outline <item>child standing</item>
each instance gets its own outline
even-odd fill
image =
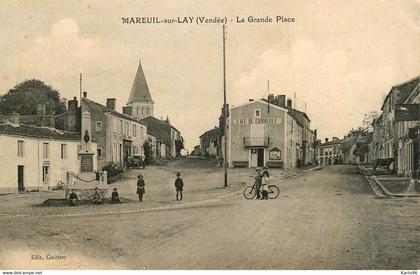
[[[120,203],[119,195],[117,189],[118,188],[113,188],[113,190],[111,198],[111,203]]]
[[[261,189],[262,193],[262,198],[260,199],[263,199],[267,200],[268,198],[268,190],[269,182],[268,171],[264,171],[262,181]]]
[[[142,175],[140,175],[138,176],[137,187],[137,192],[139,199],[140,203],[142,201],[144,193],[145,193],[145,182]]]
[[[183,188],[184,184],[180,173],[177,173],[176,175],[177,177],[175,181],[176,195],[176,197],[177,201],[181,200],[182,202],[183,196]],[[179,197],[180,194],[180,199]]]

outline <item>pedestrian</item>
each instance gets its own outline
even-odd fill
[[[269,176],[268,171],[264,171],[263,174],[261,186],[262,197],[261,200],[265,199],[266,201],[268,198],[268,192],[269,180]]]
[[[117,188],[113,188],[113,190],[111,198],[111,203],[119,203],[121,202],[119,198],[119,194],[118,193]]]
[[[102,197],[101,199],[101,195],[97,186],[95,189],[95,191],[93,195],[93,202],[96,204],[102,204],[103,202]]]
[[[145,182],[142,175],[140,175],[138,176],[137,187],[137,192],[139,199],[139,200],[141,203],[143,199],[143,195],[145,194]]]
[[[263,174],[266,173],[267,173],[267,177],[271,176],[269,174],[268,168],[269,167],[265,166],[263,168]]]
[[[256,199],[260,199],[261,197],[260,191],[262,178],[261,171],[261,170],[258,166],[256,169],[255,183],[256,193],[257,196]]]
[[[74,190],[72,189],[70,194],[69,197],[69,202],[70,206],[77,206],[78,197]]]
[[[182,202],[183,196],[183,188],[184,184],[182,178],[181,179],[181,174],[178,172],[176,175],[175,185],[176,191],[176,199],[177,201],[181,200]]]

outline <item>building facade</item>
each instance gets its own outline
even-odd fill
[[[259,167],[264,166],[288,169],[302,166],[309,161],[307,158],[308,153],[305,148],[307,148],[310,128],[310,122],[306,114],[292,108],[292,101],[289,99],[286,105],[283,99],[286,96],[277,96],[275,99],[271,94],[267,100],[263,99],[249,102],[245,104],[237,106],[231,108],[229,115],[228,150],[228,162],[230,167]]]
[[[342,152],[341,147],[343,141],[338,139],[337,137],[333,137],[331,141],[327,138],[326,138],[324,143],[322,143],[320,139],[317,143],[315,151],[316,151],[316,157],[318,165],[324,166],[329,165],[343,164],[344,160],[344,156]]]
[[[0,192],[19,192],[35,190],[50,190],[68,182],[69,172],[78,173],[80,167],[79,154],[81,137],[79,132],[73,132],[55,129],[55,128],[21,124],[17,120],[12,123],[0,123],[0,142],[2,145],[2,150],[0,150],[0,158],[4,160],[0,168]],[[93,161],[93,169],[97,172],[97,163],[95,158]],[[95,151],[97,143],[93,141],[92,146]]]
[[[420,76],[392,87],[383,102],[381,109],[381,115],[372,122],[373,130],[371,142],[368,147],[370,151],[368,152],[369,158],[372,162],[377,163],[384,162],[391,163],[390,167],[392,168],[394,172],[400,175],[408,175],[412,173],[416,170],[416,159],[417,153],[415,144],[415,140],[408,137],[410,129],[418,125],[419,118],[414,118],[410,121],[398,121],[396,118],[397,106],[404,104],[416,104],[418,101],[418,91],[420,83]]]
[[[216,127],[210,130],[209,130],[204,133],[199,137],[200,141],[200,150],[199,148],[200,155],[210,157],[216,157],[220,155],[219,147],[220,128]]]
[[[98,142],[97,151],[98,168],[102,168],[110,164],[115,164],[121,167],[126,167],[129,159],[134,155],[139,155],[144,158],[143,144],[147,139],[147,126],[143,123],[127,115],[120,113],[115,110],[116,100],[112,98],[107,99],[106,107],[87,98],[86,92],[81,101],[81,108],[82,112],[87,111],[91,114],[92,124],[92,137]]]

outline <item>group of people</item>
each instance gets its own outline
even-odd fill
[[[270,183],[268,168],[264,166],[262,170],[259,166],[256,170],[255,182],[256,190],[256,199],[266,200],[268,199],[269,181]]]
[[[92,197],[92,202],[95,204],[102,204],[105,202],[104,201],[100,193],[98,188],[96,186],[94,193]],[[75,191],[76,190],[71,190],[71,192],[69,196],[69,202],[70,206],[77,206],[79,201],[79,199]],[[118,192],[117,188],[113,188],[113,191],[111,195],[111,203],[121,203]]]

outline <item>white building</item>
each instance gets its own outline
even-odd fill
[[[59,184],[67,182],[68,172],[78,173],[79,167],[78,152],[80,148],[80,134],[76,132],[65,131],[47,127],[38,127],[30,125],[19,124],[17,120],[12,123],[0,123],[0,143],[3,147],[0,151],[0,157],[3,161],[0,167],[0,193],[9,192],[39,190],[46,190],[56,188]],[[97,167],[96,158],[94,158],[93,167],[95,171]],[[92,149],[96,151],[97,145],[95,141],[92,145]]]

